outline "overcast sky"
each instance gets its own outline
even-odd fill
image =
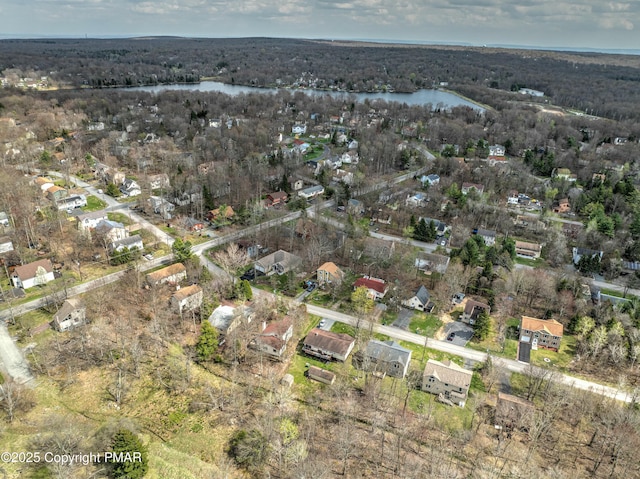
[[[640,0],[621,2],[602,0],[354,0],[53,0],[1,0],[0,5],[0,36],[7,37],[27,35],[84,37],[166,35],[217,37],[242,37],[253,36],[350,39],[381,39],[422,42],[519,45],[597,49],[640,49]]]

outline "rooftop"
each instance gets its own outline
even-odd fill
[[[532,331],[544,331],[553,336],[562,337],[563,335],[563,325],[557,321],[553,319],[546,320],[540,319],[524,316],[522,316],[521,323],[521,329]]]

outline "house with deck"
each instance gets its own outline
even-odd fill
[[[448,360],[441,362],[429,358],[424,371],[421,390],[439,396],[460,406],[464,406],[471,383],[473,372],[462,367]]]
[[[327,331],[317,328],[313,328],[305,338],[303,343],[302,352],[309,355],[325,360],[332,360],[344,362],[352,351],[355,344],[355,339],[346,334]]]
[[[401,346],[396,342],[391,340],[387,341],[371,340],[367,344],[366,348],[354,354],[352,362],[354,367],[367,371],[398,378],[404,378],[407,374],[411,358],[412,351]]]

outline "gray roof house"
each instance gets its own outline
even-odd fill
[[[96,211],[83,214],[77,216],[78,228],[80,231],[85,232],[95,228],[101,221],[109,219],[107,213],[104,209],[100,211]]]
[[[86,310],[79,298],[67,298],[58,311],[53,315],[53,324],[56,330],[62,332],[69,330],[85,323],[86,319]]]
[[[403,306],[413,309],[421,311],[429,311],[433,309],[430,303],[430,295],[428,291],[424,285],[421,285],[418,289],[414,295],[410,298],[402,302]]]
[[[368,371],[387,375],[398,378],[404,378],[407,373],[411,358],[412,352],[411,350],[404,348],[394,341],[386,341],[370,340],[364,350],[359,351],[354,355],[352,360],[354,367]]]
[[[279,250],[275,252],[263,257],[256,261],[254,266],[256,270],[261,272],[266,275],[277,274],[281,275],[298,267],[302,263],[302,259],[299,257],[283,250]]]
[[[496,239],[496,235],[497,235],[496,231],[492,230],[481,229],[477,229],[476,234],[482,237],[484,241],[486,246],[491,246],[495,245]]]
[[[109,249],[112,253],[114,251],[119,252],[127,248],[130,250],[133,248],[136,248],[141,251],[144,247],[142,239],[140,235],[135,235],[117,240],[113,242],[109,245]]]
[[[422,390],[436,395],[464,407],[471,382],[473,372],[462,367],[450,361],[441,362],[429,358],[424,371],[422,385]]]
[[[325,191],[323,185],[316,185],[298,191],[298,196],[308,200],[316,197],[322,195]]]
[[[139,184],[135,180],[127,178],[123,182],[119,189],[123,195],[130,197],[137,196],[141,194],[141,189]]]

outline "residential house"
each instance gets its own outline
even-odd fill
[[[56,206],[59,211],[72,209],[79,208],[83,207],[87,205],[87,200],[85,195],[81,194],[77,195],[72,195],[61,199],[56,202]]]
[[[346,334],[330,332],[317,328],[313,328],[305,338],[303,343],[302,352],[311,356],[317,357],[324,360],[334,360],[344,362],[352,351],[355,344],[355,339]]]
[[[140,185],[133,179],[128,178],[124,180],[119,189],[124,196],[131,197],[137,196],[142,193]]]
[[[427,275],[430,275],[434,273],[444,274],[448,267],[451,258],[448,256],[431,253],[419,253],[419,255],[414,262],[417,269]]]
[[[567,213],[571,211],[571,208],[570,203],[568,198],[562,198],[564,199],[560,199],[556,205],[554,205],[552,209],[554,213],[560,214]]]
[[[82,214],[77,216],[77,220],[78,228],[81,232],[85,233],[95,229],[100,222],[108,220],[108,216],[105,210],[97,211]]]
[[[351,185],[353,181],[353,173],[349,171],[342,169],[338,169],[333,172],[332,181],[336,183],[343,183],[347,185]]]
[[[423,175],[420,180],[421,180],[422,184],[428,184],[429,186],[433,186],[439,184],[440,180],[440,176],[436,174],[431,174],[427,175]]]
[[[563,334],[563,325],[559,322],[553,319],[546,320],[533,318],[532,317],[522,316],[520,326],[519,340],[520,344],[524,343],[530,346],[530,349],[535,350],[539,348],[552,350],[557,352],[559,350]]]
[[[314,380],[330,385],[334,383],[336,376],[334,373],[316,366],[310,366],[307,371],[307,377]]]
[[[577,181],[577,175],[572,173],[570,169],[566,168],[557,168],[555,172],[554,177],[559,178],[557,179],[565,180],[569,182],[573,182]]]
[[[518,206],[519,204],[519,198],[517,192],[508,196],[507,201],[507,206]]]
[[[309,200],[317,197],[325,193],[324,187],[321,185],[315,185],[298,191],[298,196],[304,199]]]
[[[347,213],[356,216],[362,215],[364,212],[364,206],[362,202],[362,201],[352,198],[350,199],[349,199],[347,203],[346,208]]]
[[[593,250],[586,248],[572,247],[572,258],[574,265],[577,265],[583,256],[591,257],[595,257],[597,256],[599,260],[603,260],[602,259],[604,252],[601,250]]]
[[[146,178],[150,189],[154,190],[161,189],[165,189],[170,187],[170,179],[166,173],[159,173],[161,174],[150,175]]]
[[[341,160],[343,164],[358,164],[359,160],[359,156],[357,152],[357,151],[352,150],[346,152],[341,156]]]
[[[9,218],[7,213],[2,211],[1,213],[0,211],[0,226],[5,227],[9,226]]]
[[[134,235],[119,239],[114,241],[109,244],[109,248],[110,252],[121,252],[126,248],[130,251],[137,249],[138,251],[142,251],[144,247],[143,241],[141,235]]]
[[[307,125],[305,124],[297,124],[292,127],[292,134],[297,135],[301,135],[306,133],[307,129]]]
[[[370,297],[375,300],[379,300],[383,298],[386,294],[389,287],[384,280],[377,278],[372,278],[368,276],[364,276],[364,277],[357,279],[354,284],[354,290],[360,287],[364,287],[367,288],[369,296]]]
[[[424,206],[428,200],[424,193],[416,193],[408,195],[405,201],[405,206],[412,208]]]
[[[509,432],[516,430],[529,430],[534,418],[535,406],[531,401],[506,393],[498,392],[495,414],[495,425]]]
[[[304,181],[301,179],[290,179],[289,182],[290,187],[292,191],[296,191],[301,190],[304,186]]]
[[[429,226],[433,222],[436,232],[436,237],[440,237],[444,236],[446,232],[449,227],[442,221],[435,219],[424,217],[419,217],[418,222],[424,219],[426,225]]]
[[[503,145],[495,144],[497,145],[493,145],[489,146],[489,156],[502,157],[504,157],[506,153],[506,149]]]
[[[58,331],[63,332],[74,328],[85,323],[86,319],[86,309],[82,304],[79,298],[75,297],[73,298],[69,298],[65,300],[59,310],[53,315],[53,326]]]
[[[460,320],[464,323],[472,325],[476,323],[478,317],[485,311],[488,313],[490,312],[490,306],[486,304],[479,301],[468,299],[466,302],[465,307],[461,316]]]
[[[33,181],[35,185],[36,185],[40,188],[43,193],[46,193],[48,189],[54,186],[54,184],[52,180],[48,178],[44,177],[36,177]]]
[[[98,223],[95,228],[95,233],[101,237],[106,241],[104,242],[110,243],[127,238],[129,234],[125,226],[121,223],[114,221],[108,220],[103,220]]]
[[[184,312],[194,310],[200,307],[203,301],[203,289],[198,285],[195,284],[190,286],[180,288],[172,294],[170,301],[171,307],[181,315]]]
[[[14,250],[14,247],[11,238],[7,236],[2,236],[4,237],[0,237],[0,255],[10,252]]]
[[[274,359],[281,359],[286,349],[287,344],[293,334],[293,322],[290,317],[286,317],[282,320],[272,322],[265,326],[260,336],[259,334],[252,343],[252,347]]]
[[[386,375],[397,378],[404,378],[408,371],[412,353],[412,351],[401,346],[396,342],[391,340],[387,341],[371,340],[367,343],[366,348],[354,354],[352,362],[354,367],[367,371]]]
[[[166,283],[178,283],[186,278],[186,267],[181,263],[176,263],[146,275],[146,281],[148,285],[153,286]]]
[[[516,255],[520,257],[527,258],[536,259],[540,257],[542,249],[542,245],[535,243],[526,242],[520,241],[515,241],[515,247]]]
[[[68,191],[61,187],[54,185],[47,189],[47,198],[51,200],[52,202],[56,203],[68,195]]]
[[[186,219],[185,217],[183,224],[185,229],[192,232],[197,232],[203,230],[205,226],[204,222],[200,220],[196,219],[192,217],[187,217]]]
[[[243,306],[233,306],[228,304],[224,304],[217,307],[211,314],[208,319],[208,320],[219,332],[223,338],[233,333],[235,329],[239,327],[243,322],[246,324],[251,323],[253,319],[253,312],[250,308]]]
[[[317,280],[319,284],[326,284],[324,283],[339,285],[341,284],[343,280],[345,275],[343,271],[336,265],[332,262],[326,262],[317,268],[316,274]]]
[[[235,212],[231,206],[225,205],[208,212],[205,217],[209,222],[229,221],[235,216]]]
[[[466,195],[470,192],[475,191],[478,195],[482,195],[484,191],[484,187],[482,184],[478,184],[467,182],[463,182],[461,188],[461,194]]]
[[[544,96],[544,92],[528,88],[521,88],[517,91],[521,94],[528,95],[536,97],[542,97]]]
[[[440,396],[463,407],[466,400],[471,383],[473,372],[462,367],[448,360],[441,362],[429,358],[424,371],[422,385],[422,390],[426,392]]]
[[[477,229],[476,231],[475,229],[475,234],[479,235],[484,241],[485,245],[490,247],[491,246],[495,245],[497,233],[495,231],[491,230],[481,229]]]
[[[421,285],[418,289],[414,295],[410,298],[402,302],[403,306],[416,310],[423,311],[431,311],[433,308],[433,304],[430,300],[430,295],[428,291],[424,285]]]
[[[159,214],[166,219],[170,219],[172,215],[171,213],[175,210],[175,205],[164,198],[155,196],[150,196],[149,201],[153,210],[155,214]]]
[[[114,169],[106,169],[105,173],[103,178],[106,184],[112,183],[116,185],[122,185],[126,178],[125,174]]]
[[[244,251],[251,259],[255,259],[258,255],[262,246],[250,240],[244,239],[240,239],[236,242],[241,251]]]
[[[15,288],[28,289],[37,285],[42,285],[54,280],[55,278],[53,270],[53,265],[49,259],[42,259],[37,261],[16,267],[11,275],[11,282]]]
[[[264,203],[265,207],[268,208],[275,206],[281,205],[285,204],[288,198],[288,194],[283,191],[280,191],[267,194]]]
[[[299,257],[283,250],[279,250],[275,252],[265,256],[256,261],[254,265],[255,270],[267,275],[277,274],[281,275],[297,268],[302,264],[302,259]]]

